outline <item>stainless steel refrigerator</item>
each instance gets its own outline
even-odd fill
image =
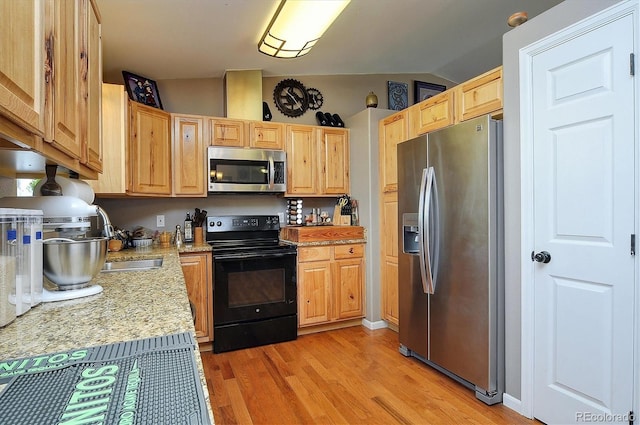
[[[407,356],[414,356],[476,391],[476,397],[488,404],[501,402],[504,389],[504,313],[502,187],[502,127],[499,121],[483,116],[399,144],[397,149],[398,167],[399,259],[399,328],[400,352]]]

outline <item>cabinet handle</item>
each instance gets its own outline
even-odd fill
[[[349,250],[349,253],[352,254],[354,253],[354,250],[352,246]]]

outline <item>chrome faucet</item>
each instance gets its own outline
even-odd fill
[[[102,219],[103,223],[103,232],[105,237],[109,238],[113,237],[114,233],[114,230],[109,218],[105,211],[99,206],[95,205],[96,207],[96,211],[98,215]]]

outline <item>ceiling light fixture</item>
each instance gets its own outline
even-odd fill
[[[258,50],[267,55],[280,58],[295,58],[307,54],[317,41],[348,4],[351,0],[282,0],[258,45]]]

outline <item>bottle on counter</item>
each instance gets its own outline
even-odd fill
[[[193,223],[191,218],[189,212],[186,213],[186,218],[184,222],[184,242],[187,243],[193,242]]]
[[[181,248],[184,242],[184,241],[180,225],[176,225],[175,238],[175,243],[176,247]]]

